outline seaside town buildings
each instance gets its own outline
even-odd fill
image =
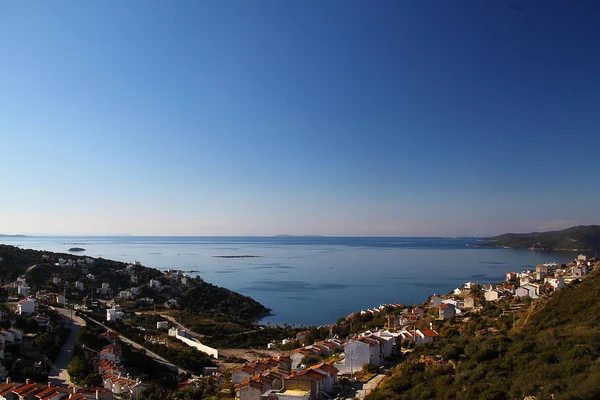
[[[470,282],[447,295],[434,295],[420,306],[407,307],[400,304],[389,304],[361,311],[346,317],[350,322],[356,317],[377,317],[387,324],[383,327],[342,338],[332,337],[308,345],[309,332],[300,332],[296,339],[305,346],[293,350],[290,355],[245,364],[235,369],[231,375],[238,399],[316,399],[334,395],[339,376],[358,373],[366,365],[382,366],[401,354],[403,348],[437,343],[449,321],[462,321],[482,309],[481,305],[490,302],[546,296],[587,275],[593,263],[587,256],[580,256],[570,265],[560,265],[553,263],[541,264],[531,271],[506,273],[506,282],[481,286]],[[132,285],[136,270],[134,265],[129,265],[119,273],[125,274],[126,289],[102,281],[102,275],[87,274],[73,285],[53,276],[52,281],[56,288],[50,286],[36,292],[31,281],[31,289],[23,277],[16,279],[10,289],[21,296],[14,301],[14,313],[31,316],[42,330],[52,325],[47,316],[38,313],[39,304],[65,304],[65,294],[52,292],[62,286],[83,291],[102,296],[103,302],[95,308],[106,313],[106,320],[111,322],[124,319],[125,314],[118,304],[119,300],[135,301],[149,309],[154,302],[147,290],[166,291],[169,285],[187,285],[194,281],[180,271],[167,271],[157,279],[150,279],[140,273],[140,281],[149,282],[138,287]],[[95,367],[102,379],[99,395],[136,398],[149,386],[128,374],[122,363],[121,349],[114,333],[108,333],[111,343],[98,352]],[[156,327],[182,343],[218,358],[218,349],[205,346],[195,336],[178,325],[169,328],[169,321],[157,321]],[[12,328],[0,330],[0,361],[6,356],[6,346],[36,339]],[[156,302],[156,306],[164,311],[180,307],[176,298]],[[70,398],[94,398],[95,393],[63,393]],[[477,327],[476,336],[489,336],[495,333],[494,329]],[[314,356],[322,360],[315,365],[303,365],[306,356]],[[7,386],[7,395],[22,387],[27,383]],[[45,387],[39,393],[61,393],[59,388]],[[75,265],[84,268],[91,265],[78,259]],[[69,269],[74,263],[62,259],[62,265]],[[81,302],[92,307],[89,300],[85,299]],[[86,294],[76,293],[83,298]],[[104,304],[114,304],[107,308]]]

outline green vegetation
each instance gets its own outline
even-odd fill
[[[463,327],[461,336],[451,335],[443,337],[436,346],[417,346],[406,362],[391,372],[391,376],[367,399],[522,399],[526,396],[536,396],[537,400],[554,399],[600,399],[600,367],[598,361],[600,354],[600,269],[596,268],[589,276],[580,282],[569,285],[548,298],[542,298],[536,301],[520,316],[515,329],[511,329],[512,317],[502,316],[503,305],[487,306],[482,315],[471,319],[467,327]],[[501,329],[494,337],[476,337],[470,332],[490,323]]]
[[[487,238],[490,241],[477,245],[480,246],[489,246],[519,248],[529,248],[539,250],[577,250],[581,251],[585,250],[590,251],[600,247],[600,225],[590,225],[588,226],[576,226],[564,230],[539,233],[540,232],[527,233],[523,234],[509,233],[498,236]]]

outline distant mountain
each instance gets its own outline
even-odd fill
[[[279,234],[274,236],[275,237],[288,237],[292,238],[297,237],[307,238],[315,237],[313,238],[321,237],[325,237],[321,235],[296,235],[282,234]]]
[[[11,235],[9,234],[0,234],[0,237],[27,237],[26,235],[20,234]]]
[[[562,250],[589,251],[600,248],[600,225],[581,225],[558,231],[523,233],[509,233],[493,237],[485,238],[486,242],[480,243],[476,246],[506,247],[513,248],[527,248],[533,250]]]

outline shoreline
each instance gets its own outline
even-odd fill
[[[254,319],[260,325],[273,325],[318,326],[330,324],[340,317],[358,310],[384,303],[419,303],[433,292],[444,293],[453,290],[458,282],[474,281],[484,284],[495,281],[501,277],[501,271],[519,270],[525,266],[548,261],[549,251],[540,256],[528,257],[524,252],[508,252],[508,258],[496,246],[498,253],[472,252],[473,257],[461,242],[454,248],[439,247],[439,243],[455,242],[455,238],[425,243],[430,247],[414,248],[399,247],[388,250],[401,253],[423,254],[417,257],[431,258],[431,273],[445,278],[428,277],[420,271],[430,271],[427,265],[417,265],[418,270],[415,276],[411,274],[403,257],[397,273],[401,276],[380,275],[377,282],[365,281],[369,287],[360,298],[351,295],[352,287],[363,284],[343,277],[339,262],[333,273],[322,267],[324,279],[319,282],[313,279],[322,272],[314,265],[322,265],[326,258],[311,259],[314,252],[312,247],[298,246],[292,258],[296,260],[309,256],[308,261],[289,261],[289,247],[285,246],[258,259],[258,263],[280,262],[292,266],[281,270],[277,267],[258,267],[248,266],[241,260],[227,268],[238,269],[233,280],[233,272],[227,275],[218,273],[220,263],[210,261],[212,248],[222,243],[195,244],[189,251],[196,253],[185,259],[189,268],[176,257],[181,247],[176,246],[155,250],[158,245],[164,247],[165,243],[146,242],[140,252],[137,241],[107,244],[102,241],[87,243],[86,251],[75,255],[59,249],[62,244],[52,240],[27,240],[3,240],[8,245],[20,244],[19,249],[27,248],[38,251],[50,251],[69,257],[83,257],[91,253],[107,254],[104,258],[126,263],[131,262],[135,256],[145,255],[144,264],[161,271],[170,270],[179,270],[191,276],[199,276],[208,282],[261,301],[271,312]],[[361,241],[359,252],[369,255],[376,268],[372,270],[383,272],[389,262],[384,258],[380,260],[378,254],[391,254],[368,242],[363,246]],[[356,243],[350,242],[349,246],[343,243],[334,246],[342,256],[338,260],[351,261],[351,257],[357,252]],[[333,301],[324,303],[314,314],[303,311],[302,307],[314,307],[311,298],[324,296]],[[263,246],[252,243],[241,248],[240,255],[248,255]],[[507,264],[489,267],[483,264],[491,259]],[[469,266],[465,269],[454,272],[453,265],[459,263]],[[247,283],[261,282],[261,286],[247,284],[239,279],[251,279]],[[467,250],[456,257],[451,254],[457,249]],[[444,261],[445,257],[454,257],[449,265]],[[165,251],[159,255],[149,254],[154,251]],[[552,260],[561,262],[562,255]],[[199,267],[205,259],[206,268]],[[154,263],[165,267],[152,267]],[[480,273],[486,276],[480,277],[473,276]],[[46,249],[59,247],[54,251]],[[477,250],[487,249],[478,246]],[[274,281],[273,290],[269,289]],[[38,250],[30,246],[37,245]],[[117,253],[126,253],[119,257]],[[270,275],[274,273],[288,275]]]

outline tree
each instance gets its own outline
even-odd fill
[[[75,356],[71,361],[68,366],[67,371],[69,375],[73,380],[77,381],[81,379],[86,375],[87,371],[86,365],[84,359],[79,356]]]
[[[95,387],[102,385],[102,379],[99,375],[94,373],[89,373],[84,379],[79,382],[80,385],[88,388]]]
[[[301,364],[303,364],[307,366],[307,367],[318,364],[319,363],[322,361],[321,357],[317,355],[305,355],[301,360]]]

